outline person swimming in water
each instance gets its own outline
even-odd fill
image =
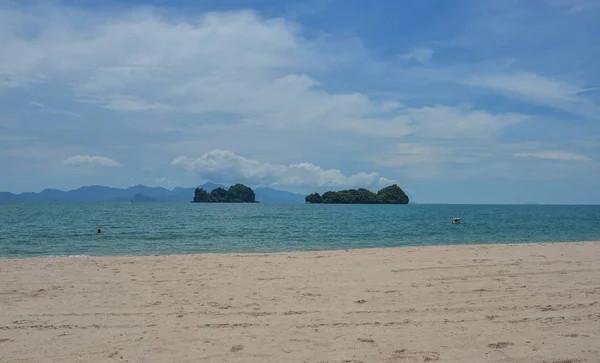
[[[98,228],[97,231],[98,234],[102,234],[102,229],[100,228]]]

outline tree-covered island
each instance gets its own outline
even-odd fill
[[[202,188],[196,188],[194,195],[193,202],[198,203],[258,203],[255,198],[255,192],[250,188],[242,184],[235,184],[229,188],[229,190],[220,187],[209,192]]]
[[[409,198],[403,190],[395,184],[384,188],[375,193],[363,188],[338,191],[337,192],[331,191],[326,192],[321,195],[318,193],[308,195],[305,199],[306,203],[313,204],[409,204]]]

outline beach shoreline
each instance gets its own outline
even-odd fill
[[[118,258],[122,257],[126,258],[133,257],[157,257],[170,256],[174,257],[195,256],[214,256],[218,257],[227,256],[237,256],[241,255],[256,256],[294,254],[305,254],[354,251],[358,252],[362,251],[406,249],[417,248],[438,248],[460,246],[467,246],[478,247],[498,245],[508,246],[529,245],[561,244],[584,243],[600,243],[600,241],[590,240],[575,241],[557,241],[505,243],[503,242],[481,243],[464,243],[460,244],[456,243],[447,244],[421,245],[411,244],[388,247],[371,247],[351,248],[303,250],[276,251],[268,252],[200,252],[178,253],[154,254],[123,254],[89,255],[85,254],[73,255],[28,256],[26,257],[17,256],[13,257],[0,257],[0,262],[4,260],[27,260],[54,259],[103,258]]]
[[[600,241],[495,244],[466,244],[262,253],[209,253],[170,255],[0,258],[0,358],[7,362],[198,362],[430,362],[595,362],[600,355],[596,342],[600,340]]]

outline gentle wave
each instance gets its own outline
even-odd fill
[[[130,205],[106,203],[23,204],[0,204],[0,257],[66,257],[79,258],[108,255],[151,255],[205,253],[277,252],[385,247],[460,244],[513,243],[600,240],[600,206],[420,205],[293,205],[260,204],[251,206],[231,204],[141,203]],[[451,224],[452,217],[462,217],[462,224]],[[102,228],[103,234],[96,234],[97,228]]]

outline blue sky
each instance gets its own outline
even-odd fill
[[[464,1],[360,1],[356,0],[288,1],[261,0],[165,1],[70,0],[66,1],[0,1],[0,186],[0,190],[18,192],[98,184],[122,187],[139,184],[168,187],[194,186],[208,180],[223,183],[239,182],[301,192],[357,187],[377,188],[398,182],[416,202],[469,203],[600,203],[600,21],[600,0]]]

